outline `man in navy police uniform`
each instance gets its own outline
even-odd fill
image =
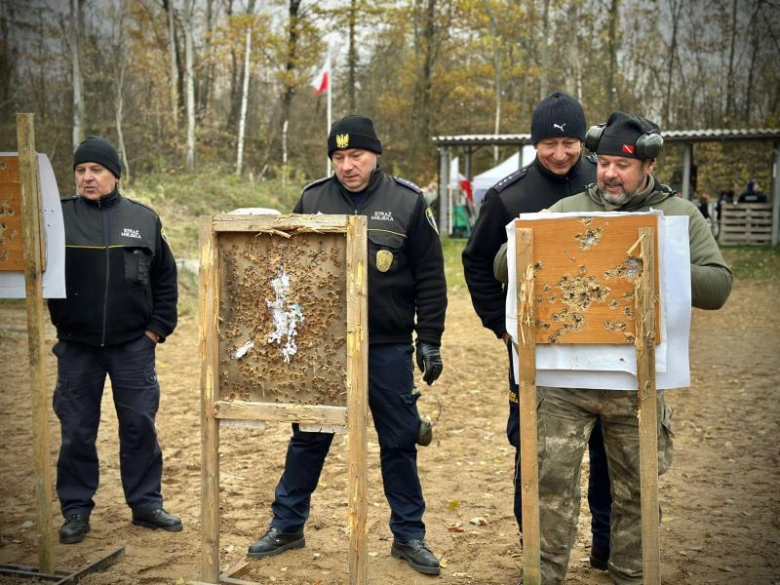
[[[391,509],[390,528],[394,538],[390,555],[404,560],[419,573],[435,575],[440,573],[439,562],[424,540],[425,526],[422,520],[425,506],[418,474],[416,445],[421,422],[416,403],[420,394],[414,391],[412,333],[416,332],[416,361],[426,383],[431,385],[443,371],[440,350],[447,301],[442,249],[434,219],[419,188],[411,183],[384,173],[378,163],[382,148],[371,119],[351,114],[333,124],[328,139],[328,154],[334,165],[335,174],[308,185],[294,209],[295,213],[357,214],[366,216],[368,222],[369,402],[380,445],[381,468],[385,494]],[[305,546],[303,527],[309,516],[311,500],[334,434],[304,432],[295,424],[288,448],[285,469],[277,487],[272,505],[273,518],[267,532],[248,549],[249,558],[262,558]]]
[[[155,347],[174,331],[177,320],[177,272],[174,257],[163,234],[160,218],[152,209],[122,196],[119,191],[121,167],[117,151],[107,140],[91,135],[79,145],[74,155],[74,170],[78,196],[62,200],[66,245],[66,298],[49,300],[49,311],[59,339],[53,349],[58,361],[58,376],[53,405],[61,424],[62,442],[57,465],[57,490],[65,523],[59,532],[60,543],[73,544],[82,541],[90,530],[90,518],[99,481],[99,469],[96,442],[106,375],[110,376],[119,427],[120,451],[120,472],[126,502],[132,510],[132,524],[169,531],[182,531],[181,519],[164,510],[161,488],[163,461],[154,421],[159,406],[160,390],[155,371]]]
[[[507,438],[515,448],[515,493],[514,510],[519,528],[522,533],[522,506],[519,473],[520,454],[518,386],[513,377],[511,348],[505,326],[505,291],[493,273],[493,260],[501,245],[507,241],[505,225],[522,213],[540,212],[563,198],[584,190],[585,186],[596,181],[596,165],[594,159],[583,157],[583,143],[587,126],[583,109],[577,100],[565,93],[556,91],[545,98],[536,107],[532,115],[531,138],[536,150],[536,158],[531,164],[502,179],[487,192],[473,231],[462,256],[466,281],[474,307],[485,327],[489,329],[509,347],[509,414],[507,426]],[[596,424],[589,443],[590,469],[588,498],[592,517],[593,544],[590,557],[591,566],[606,571],[609,554],[611,497],[607,464],[600,424]]]

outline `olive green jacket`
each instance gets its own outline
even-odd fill
[[[703,309],[719,309],[724,305],[731,291],[733,281],[733,277],[705,220],[695,205],[688,201],[675,196],[671,189],[663,185],[657,188],[654,180],[651,176],[652,188],[644,190],[622,206],[616,206],[604,200],[596,184],[591,184],[585,191],[563,199],[551,206],[548,211],[553,212],[600,212],[607,211],[640,212],[652,209],[660,210],[666,215],[687,215],[689,219],[689,233],[691,272],[692,306]],[[497,254],[494,261],[494,272],[496,279],[506,284],[508,280],[506,253],[506,243]]]

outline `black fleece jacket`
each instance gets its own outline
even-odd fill
[[[533,163],[501,180],[487,192],[472,233],[462,255],[465,277],[473,305],[484,326],[493,331],[499,339],[505,331],[505,292],[501,283],[493,277],[493,260],[501,245],[507,241],[505,226],[521,213],[533,213],[547,208],[559,200],[584,190],[586,185],[596,181],[596,170],[595,159],[583,156],[565,176],[556,175],[548,170],[536,158]]]
[[[116,190],[98,200],[91,200],[77,196],[62,200],[66,247],[66,299],[49,299],[50,316],[60,340],[79,342],[94,346],[109,346],[124,343],[141,337],[146,329],[156,332],[161,342],[174,331],[177,320],[177,269],[171,249],[163,236],[160,218],[152,209],[124,197]]]
[[[379,169],[373,173],[368,186],[363,192],[355,194],[344,189],[335,176],[322,179],[307,186],[294,209],[294,213],[356,214],[366,216],[368,229],[368,286],[369,344],[398,343],[411,343],[413,330],[417,335],[417,340],[440,346],[443,331],[447,301],[442,248],[432,215],[419,188],[411,183],[385,174]]]

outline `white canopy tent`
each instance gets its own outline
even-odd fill
[[[473,194],[476,205],[480,205],[487,191],[500,180],[532,162],[536,154],[535,148],[529,144],[522,147],[522,153],[518,151],[494,167],[485,171],[474,177],[473,182]]]

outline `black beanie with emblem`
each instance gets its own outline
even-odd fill
[[[641,136],[649,134],[660,134],[658,125],[643,117],[630,115],[616,110],[610,116],[604,128],[595,150],[595,154],[619,156],[643,160],[656,157],[645,152],[636,146]]]
[[[100,164],[114,174],[119,179],[121,175],[121,166],[118,152],[110,142],[98,136],[91,135],[81,142],[74,154],[74,161],[73,165],[74,169],[79,164],[92,162]]]
[[[328,157],[331,157],[335,150],[360,149],[367,150],[379,154],[383,153],[381,143],[376,134],[372,120],[366,117],[352,114],[346,116],[332,124],[328,139]]]
[[[533,111],[531,126],[531,138],[533,146],[543,140],[550,138],[571,137],[584,140],[586,129],[585,113],[580,103],[573,97],[557,90],[542,100]]]

